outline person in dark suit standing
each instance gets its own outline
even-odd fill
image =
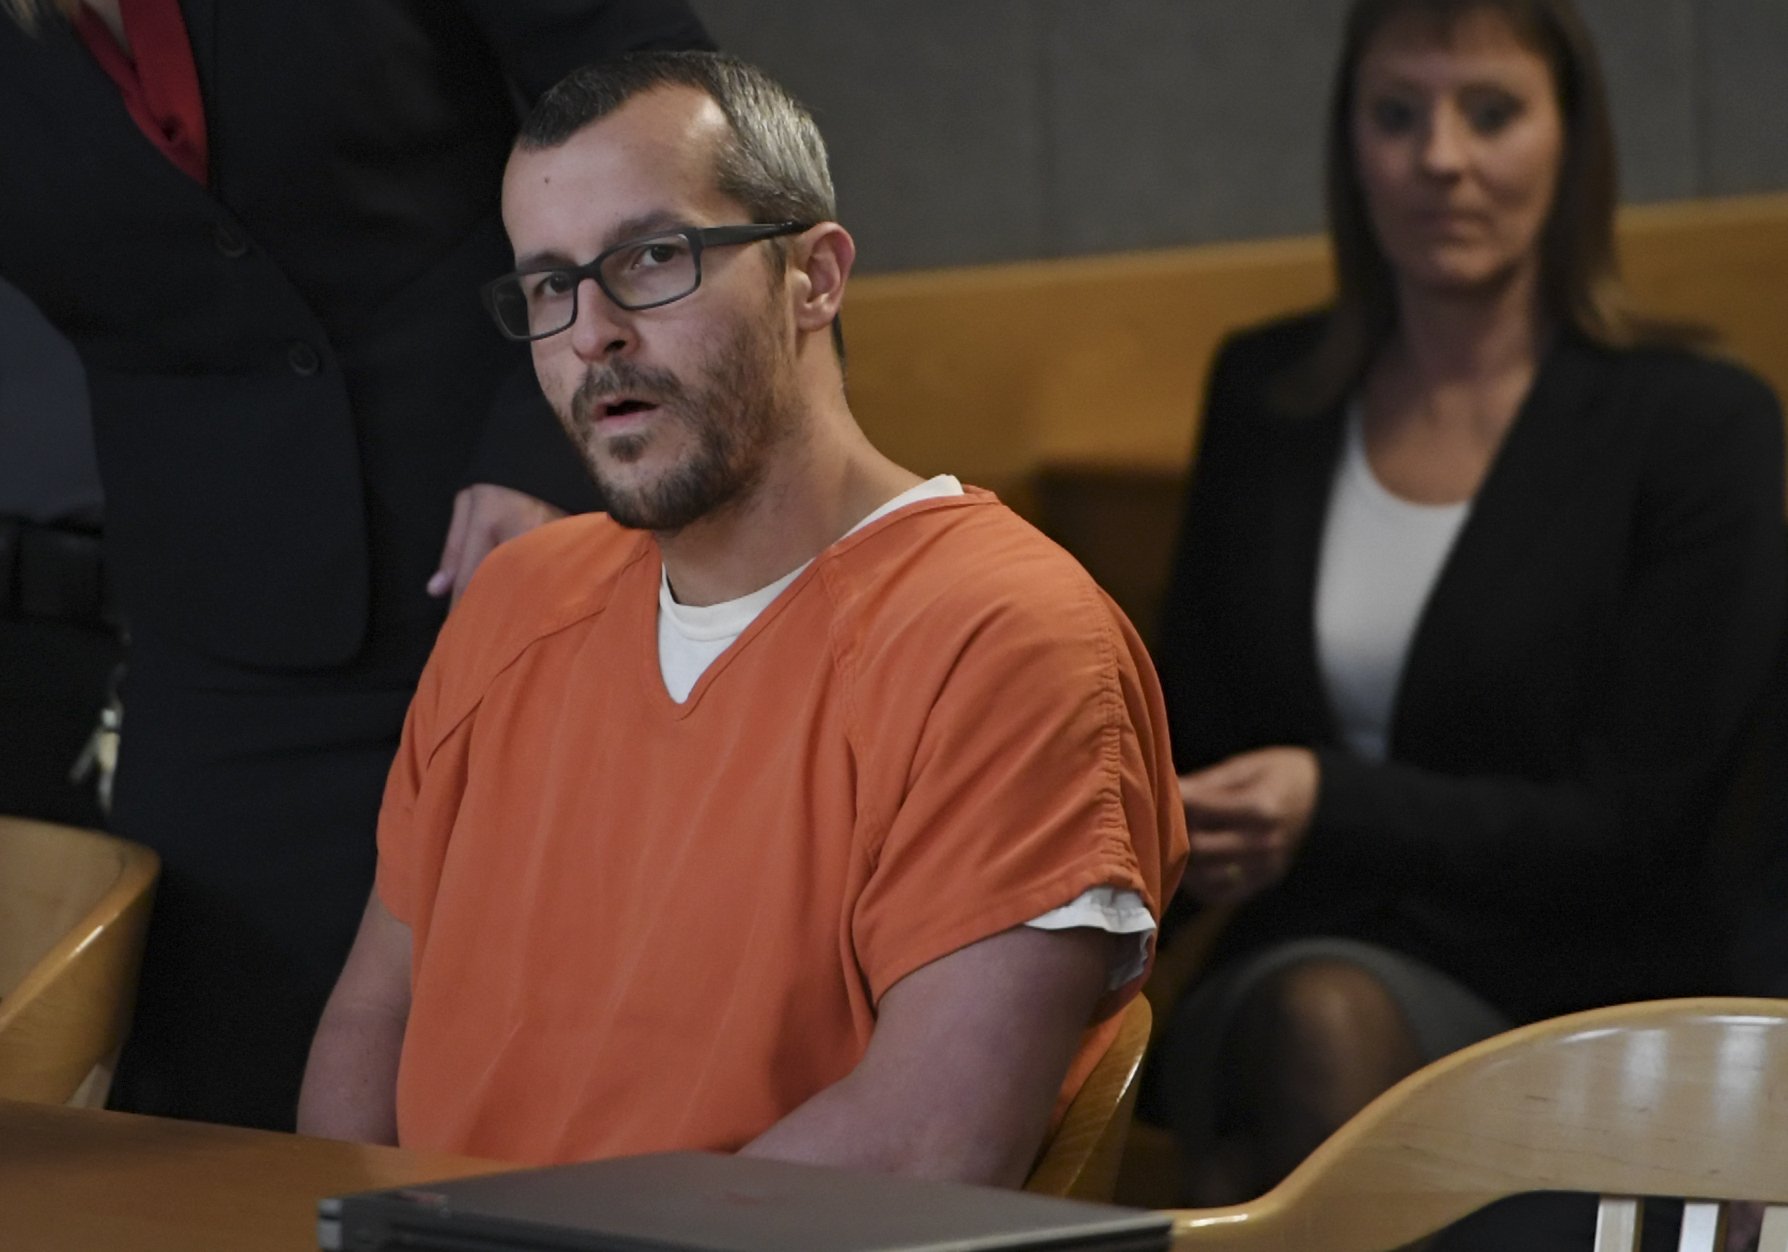
[[[1625,309],[1613,270],[1614,150],[1594,48],[1568,0],[1357,0],[1347,30],[1329,135],[1331,222],[1339,290],[1328,311],[1236,337],[1216,363],[1158,651],[1193,850],[1182,893],[1202,906],[1239,906],[1212,971],[1175,1015],[1152,1075],[1151,1104],[1177,1131],[1191,1167],[1187,1203],[1231,1203],[1264,1191],[1374,1096],[1428,1060],[1511,1025],[1596,1005],[1706,987],[1693,884],[1735,747],[1762,690],[1783,619],[1782,428],[1776,399],[1747,371],[1680,349]]]
[[[684,0],[318,0],[302,4],[233,6],[206,0],[3,0],[15,21],[0,21],[0,162],[14,190],[0,201],[0,269],[75,343],[87,372],[107,513],[105,535],[132,641],[112,829],[157,848],[165,866],[132,1035],[117,1074],[113,1102],[136,1111],[289,1128],[306,1047],[372,881],[374,818],[405,707],[444,611],[490,546],[564,511],[594,507],[594,493],[514,346],[489,333],[476,288],[508,262],[497,194],[519,107],[578,64],[628,49],[709,46]]]

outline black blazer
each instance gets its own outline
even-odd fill
[[[1389,944],[1451,973],[1521,1020],[1668,990],[1692,975],[1685,922],[1704,835],[1735,741],[1762,688],[1784,618],[1782,422],[1774,397],[1755,377],[1733,366],[1673,351],[1612,352],[1567,339],[1551,350],[1478,496],[1418,624],[1395,705],[1387,762],[1370,763],[1342,747],[1320,682],[1314,637],[1314,599],[1321,534],[1345,424],[1342,408],[1305,420],[1274,410],[1266,384],[1311,350],[1321,322],[1308,317],[1247,334],[1226,345],[1215,368],[1158,650],[1179,769],[1189,771],[1250,748],[1288,743],[1316,748],[1323,776],[1313,826],[1286,882],[1245,910],[1229,937],[1231,952],[1292,934],[1342,934]]]
[[[0,19],[0,269],[74,341],[88,370],[113,561],[134,633],[246,664],[291,667],[332,666],[358,654],[370,634],[398,632],[423,649],[439,610],[421,592],[444,539],[453,493],[475,480],[505,484],[569,507],[594,507],[594,493],[534,384],[525,350],[501,339],[479,305],[477,285],[512,266],[498,214],[500,179],[521,99],[531,99],[576,65],[622,49],[709,44],[684,0],[326,0],[245,4],[182,0],[206,107],[212,187],[187,178],[137,131],[113,85],[69,30],[53,25],[35,38]]]

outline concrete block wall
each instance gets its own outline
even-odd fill
[[[1320,227],[1320,126],[1346,0],[691,0],[724,46],[768,68],[816,110],[832,148],[843,216],[859,239],[862,270],[875,271],[1081,254],[1313,231]],[[1620,139],[1624,197],[1639,202],[1788,188],[1788,0],[1579,0],[1606,64]]]

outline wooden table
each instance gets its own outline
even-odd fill
[[[316,1252],[316,1201],[325,1196],[514,1168],[495,1162],[164,1119],[0,1100],[0,1247],[33,1252]]]

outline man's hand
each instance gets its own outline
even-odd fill
[[[1190,837],[1190,860],[1180,890],[1207,904],[1240,903],[1281,881],[1308,829],[1318,794],[1320,771],[1314,754],[1303,747],[1272,747],[1244,753],[1179,780]]]
[[[450,526],[441,557],[440,567],[426,585],[429,595],[439,597],[449,593],[456,604],[480,562],[499,544],[564,515],[564,511],[525,493],[493,484],[479,483],[463,488],[455,497]]]
[[[747,1155],[1016,1187],[1026,1178],[1044,1136],[1059,1089],[1106,984],[1121,939],[1091,928],[1049,931],[1020,926],[966,946],[910,973],[883,994],[868,1051],[851,1074],[815,1095],[742,1150]]]

